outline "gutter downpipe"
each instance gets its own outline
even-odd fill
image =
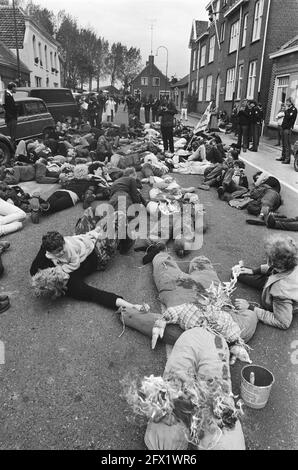
[[[237,49],[235,65],[235,74],[234,87],[232,101],[232,110],[233,110],[235,98],[236,84],[237,82],[239,57],[240,47],[240,41],[242,21],[243,13],[243,5],[241,4],[240,14],[239,23],[240,27],[239,28],[238,45]]]
[[[266,21],[264,34],[264,38],[262,51],[261,62],[260,74],[259,78],[258,93],[258,101],[260,95],[261,85],[263,70],[264,59],[265,53],[266,44],[268,28],[270,11],[271,5],[271,0],[268,0],[268,5],[266,17]],[[263,136],[264,132],[265,124],[263,120],[263,123],[261,135]]]

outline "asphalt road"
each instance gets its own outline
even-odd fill
[[[83,211],[80,204],[72,209],[43,219],[39,225],[34,225],[28,220],[23,230],[7,237],[12,247],[3,257],[5,272],[0,285],[0,293],[10,293],[12,307],[0,317],[0,339],[5,345],[5,364],[0,366],[0,449],[144,449],[143,439],[145,428],[132,422],[130,409],[121,395],[120,381],[129,371],[141,375],[162,374],[166,359],[163,345],[151,352],[149,339],[134,331],[127,329],[121,338],[122,325],[117,314],[93,304],[64,299],[53,302],[40,300],[31,296],[29,266],[40,245],[42,234],[49,230],[57,229],[65,234],[73,234],[75,223]],[[256,411],[246,408],[243,424],[247,447],[251,449],[297,449],[298,423],[297,387],[298,379],[298,355],[293,352],[298,349],[297,318],[287,332],[260,325],[250,345],[252,362],[269,368],[276,378],[268,404],[263,410]],[[201,252],[212,260],[222,280],[229,280],[230,268],[242,258],[246,265],[256,265],[263,260],[263,240],[270,232],[265,228],[245,224],[246,213],[229,207],[226,203],[218,201],[215,191],[198,191],[207,213],[208,229]],[[152,277],[152,265],[142,266],[142,253],[131,252],[125,256],[117,255],[104,273],[95,273],[88,281],[96,286],[119,293],[132,302],[148,302],[154,310],[161,311]],[[258,302],[258,294],[251,289],[239,287],[235,296]],[[195,186],[202,181],[200,176],[175,176],[182,186]],[[234,393],[239,393],[241,362],[232,367]],[[186,269],[186,261],[192,259],[192,254],[181,263],[182,269]]]

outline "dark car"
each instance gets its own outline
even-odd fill
[[[42,99],[46,104],[49,110],[56,122],[63,120],[68,117],[73,117],[71,118],[79,117],[79,107],[70,89],[64,88],[41,88],[23,87],[19,87],[16,92],[16,96],[26,97],[33,97]]]
[[[15,99],[18,109],[17,131],[16,138],[17,141],[22,140],[26,140],[43,136],[43,137],[55,129],[55,122],[46,105],[41,99],[33,98],[24,98],[16,97]],[[14,151],[8,132],[8,131],[5,121],[5,112],[2,104],[0,107],[0,162],[2,163],[8,160],[13,155]]]

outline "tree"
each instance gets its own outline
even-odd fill
[[[124,65],[124,46],[119,42],[117,43],[113,43],[109,52],[106,59],[106,65],[107,73],[110,77],[110,84],[113,86],[122,73],[122,69]]]
[[[53,36],[56,28],[55,27],[55,17],[54,13],[46,8],[44,8],[39,5],[34,4],[30,1],[27,5],[26,10],[27,14],[40,25],[52,36]]]
[[[65,74],[64,81],[66,86],[70,88],[76,88],[78,84],[80,78],[79,62],[80,64],[80,36],[79,31],[76,20],[74,20],[71,16],[67,14],[63,11],[58,13],[58,18],[60,25],[59,29],[57,33],[57,40],[61,45],[64,52],[65,64],[64,62]]]
[[[123,53],[124,53],[122,70],[120,72],[119,78],[123,84],[124,90],[128,89],[130,85],[132,80],[136,77],[141,70],[141,54],[139,49],[132,47],[131,46],[128,50],[125,46]]]

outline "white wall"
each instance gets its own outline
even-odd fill
[[[25,20],[26,27],[24,39],[24,48],[19,50],[20,58],[29,69],[31,71],[30,76],[31,86],[33,87],[38,86],[45,87],[47,86],[52,87],[56,86],[60,88],[61,84],[60,65],[58,55],[58,50],[57,46],[41,33],[29,20]],[[50,55],[51,51],[53,58],[53,67],[58,70],[57,74],[51,71],[51,67]],[[45,46],[47,46],[47,52],[48,62],[46,67],[45,52]],[[35,36],[36,52],[34,54],[33,42],[33,36]],[[35,60],[36,55],[39,59],[39,61],[36,65]],[[37,76],[39,79],[39,85],[37,85],[36,78]],[[41,45],[41,55],[39,48],[39,42]],[[56,53],[56,64],[54,59]],[[40,61],[40,59],[42,62],[42,66]]]

